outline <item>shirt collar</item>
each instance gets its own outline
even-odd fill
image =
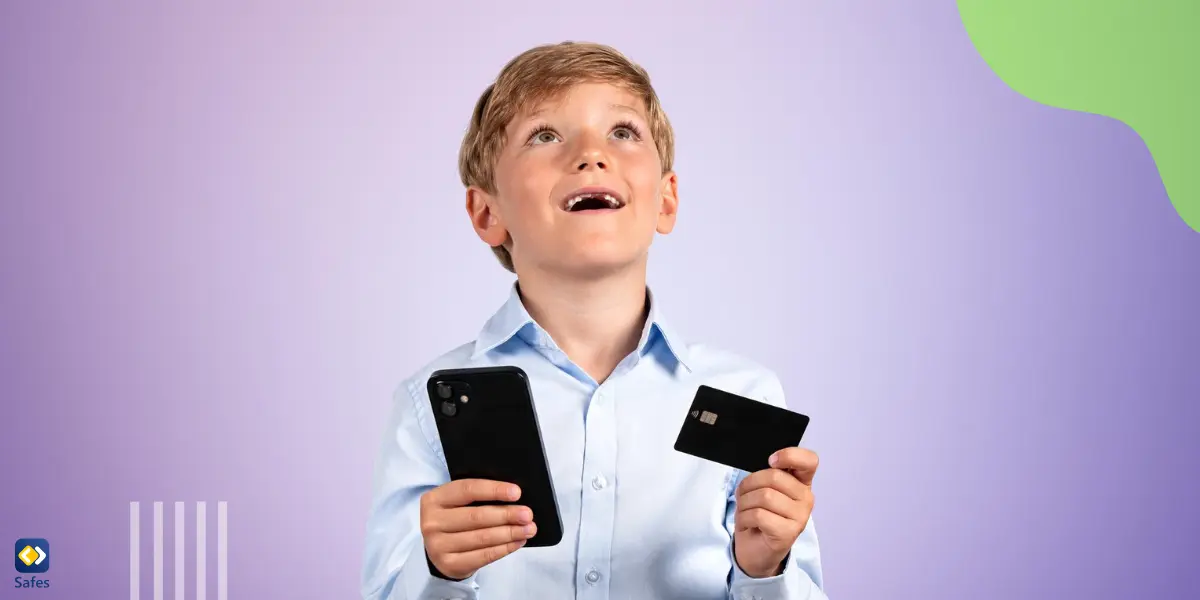
[[[554,345],[552,339],[530,316],[521,300],[518,289],[518,284],[514,283],[510,290],[509,297],[501,307],[485,324],[475,341],[472,359],[478,358],[515,337],[520,336],[530,343],[550,346]],[[685,369],[692,370],[688,364],[687,347],[685,343],[665,321],[651,291],[647,287],[647,293],[650,309],[648,317],[637,346],[637,352],[643,356],[653,347],[657,337],[661,337],[667,350]]]

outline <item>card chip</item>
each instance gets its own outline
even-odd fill
[[[715,424],[717,418],[717,414],[707,411],[703,411],[700,417],[701,422],[711,425]]]

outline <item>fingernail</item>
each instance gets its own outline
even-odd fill
[[[524,527],[524,532],[527,537],[531,537],[535,534],[536,530],[536,525],[533,524],[529,524]]]
[[[519,488],[515,486],[511,486],[508,490],[508,498],[511,500],[515,500],[519,498],[520,492]]]
[[[778,458],[778,454],[772,454],[769,459],[769,465],[774,468],[777,464],[779,459]]]
[[[526,509],[519,512],[519,520],[523,523],[527,523],[532,521],[532,514],[530,510]]]

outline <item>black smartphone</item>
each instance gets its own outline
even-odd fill
[[[698,389],[678,436],[674,448],[678,451],[748,472],[754,472],[769,468],[769,457],[781,449],[798,446],[808,426],[809,417],[786,409],[701,384]]]
[[[441,443],[452,480],[479,478],[515,484],[521,488],[521,496],[516,502],[502,501],[477,502],[472,505],[499,504],[517,504],[529,507],[537,527],[535,535],[526,542],[526,547],[543,547],[557,545],[562,540],[563,526],[527,375],[522,369],[513,366],[437,370],[428,378],[427,387]]]

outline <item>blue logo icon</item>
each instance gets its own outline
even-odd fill
[[[46,539],[36,538],[23,538],[17,540],[15,544],[15,570],[20,573],[44,573],[48,571],[50,566],[50,545]]]

